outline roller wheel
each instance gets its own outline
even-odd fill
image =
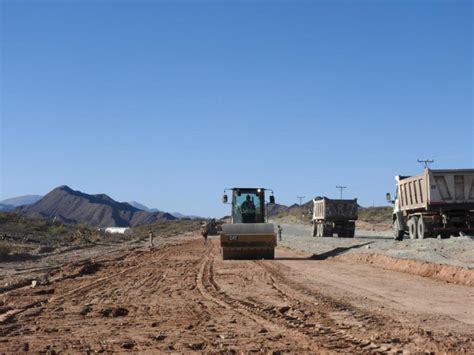
[[[318,236],[318,227],[317,229],[318,225],[315,223],[313,223],[312,228],[312,237],[314,237]]]
[[[228,260],[232,259],[232,254],[231,256],[232,252],[228,249],[226,248],[222,248],[222,254],[223,260]]]
[[[265,258],[266,259],[274,259],[275,257],[275,252],[273,248],[270,252],[269,250]]]
[[[411,217],[408,222],[409,235],[410,239],[417,239],[418,231],[418,217]]]

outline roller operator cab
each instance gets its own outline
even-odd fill
[[[221,249],[224,260],[233,259],[273,259],[276,245],[276,236],[273,223],[267,223],[266,212],[266,206],[267,202],[265,198],[266,193],[270,192],[268,203],[275,203],[275,201],[272,190],[261,188],[233,188],[224,190],[223,203],[230,203],[232,207],[231,214],[231,223],[222,225],[221,242]]]

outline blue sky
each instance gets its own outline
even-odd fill
[[[43,194],[61,184],[89,193],[106,193],[120,201],[136,200],[151,207],[193,214],[220,216],[229,212],[220,201],[223,188],[235,186],[262,186],[274,189],[278,203],[295,204],[297,195],[338,197],[337,184],[348,185],[344,197],[358,197],[362,205],[384,205],[385,192],[393,190],[394,175],[420,173],[419,157],[436,159],[433,168],[474,168],[473,85],[473,7],[471,1],[314,1],[270,2],[228,1],[224,2],[110,1],[1,1],[1,154],[0,199],[26,194]]]

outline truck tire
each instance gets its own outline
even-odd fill
[[[417,239],[418,231],[418,217],[410,217],[407,224],[408,226],[410,239]]]
[[[428,228],[428,227],[424,221],[423,218],[419,218],[418,222],[417,223],[417,235],[419,239],[423,239],[427,238],[431,236],[431,234]]]
[[[404,233],[405,232],[401,230],[400,231],[398,222],[396,219],[393,221],[392,228],[395,240],[399,241],[403,240]]]
[[[320,224],[319,232],[321,237],[325,237],[326,236],[325,234],[326,232],[324,224]]]
[[[315,223],[313,223],[312,228],[312,237],[314,237],[318,236],[317,233],[318,235],[317,231],[318,232],[317,224]]]
[[[354,238],[355,234],[355,222],[349,222],[346,228],[346,230],[345,234],[347,238]]]
[[[325,237],[332,237],[333,235],[332,231],[333,232],[331,227],[325,226],[323,223],[322,228],[322,236]]]
[[[353,229],[349,229],[347,232],[347,233],[346,237],[349,238],[354,238],[355,234],[355,228]]]

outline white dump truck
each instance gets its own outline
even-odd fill
[[[355,234],[355,222],[358,217],[358,206],[357,199],[331,199],[324,197],[317,197],[313,199],[314,204],[312,222],[312,237],[331,237],[336,234],[340,237],[344,237],[353,238]]]
[[[421,174],[414,176],[395,176],[396,184],[395,195],[393,200],[388,192],[386,196],[387,200],[393,204],[393,231],[395,240],[402,240],[404,235],[408,234],[411,239],[421,239],[429,237],[457,235],[461,233],[474,234],[474,169],[431,170],[427,168]]]

